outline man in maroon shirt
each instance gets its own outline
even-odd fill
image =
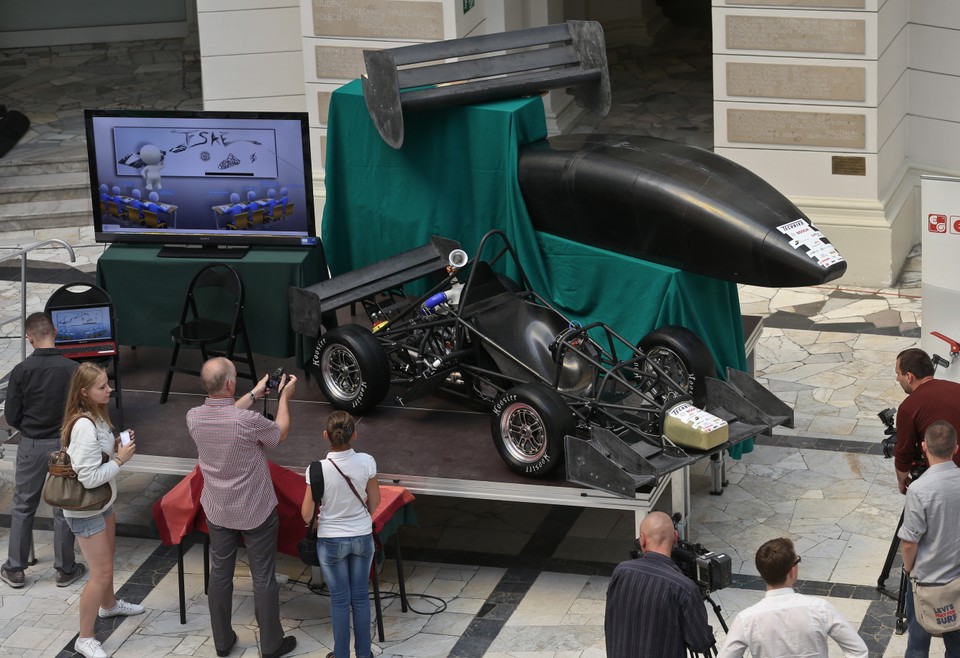
[[[894,453],[896,473],[900,492],[905,494],[910,481],[910,471],[917,464],[925,464],[924,457],[920,449],[920,443],[927,428],[935,421],[945,420],[955,427],[960,427],[960,384],[951,381],[934,379],[934,366],[928,354],[921,349],[911,348],[900,352],[896,362],[896,378],[901,387],[908,396],[898,408],[896,419],[897,439]],[[954,455],[954,460],[960,467],[960,453]]]

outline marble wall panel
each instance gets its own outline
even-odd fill
[[[726,0],[725,4],[728,6],[767,6],[797,8],[818,8],[841,9],[866,9],[866,0]]]
[[[727,109],[727,139],[733,143],[744,143],[842,148],[866,148],[866,117],[862,114],[845,114],[825,112],[786,111],[772,110],[735,109]]]
[[[826,66],[740,62],[726,62],[726,93],[731,96],[862,102],[866,100],[866,69],[862,66]]]
[[[358,77],[366,71],[363,59],[363,48],[342,46],[324,46],[318,45],[314,47],[317,78],[329,78],[345,80],[351,80]]]
[[[726,47],[730,49],[790,52],[812,52],[854,54],[866,54],[866,25],[864,20],[858,19],[808,18],[792,16],[758,16],[738,15],[725,15]]]
[[[443,6],[440,2],[388,0],[312,0],[313,35],[325,37],[353,37],[439,40],[443,38]]]
[[[325,91],[319,91],[316,96],[317,100],[317,120],[320,125],[326,126],[328,121],[328,114],[330,99],[333,92]]]

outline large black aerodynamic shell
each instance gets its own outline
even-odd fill
[[[710,151],[670,141],[647,137],[615,135],[562,135],[522,147],[519,160],[519,184],[535,229],[587,244],[724,280],[769,287],[788,287],[820,284],[840,277],[846,270],[846,262],[791,201],[753,172]]]

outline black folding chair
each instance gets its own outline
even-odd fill
[[[198,347],[204,361],[213,356],[223,356],[235,363],[246,364],[249,372],[243,372],[238,369],[237,376],[258,381],[243,318],[244,302],[244,287],[239,274],[230,266],[223,264],[211,264],[200,270],[190,283],[178,325],[171,330],[171,339],[175,345],[161,395],[160,404],[166,403],[174,372],[200,376],[200,370],[176,366],[181,346]],[[236,348],[242,340],[244,351],[238,355]],[[225,343],[225,349],[212,349]]]

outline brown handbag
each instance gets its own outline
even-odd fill
[[[62,444],[60,449],[51,453],[49,463],[49,474],[43,490],[43,498],[50,506],[72,511],[94,511],[103,509],[109,502],[112,496],[112,489],[108,482],[93,488],[87,488],[81,483],[72,467],[70,458]],[[77,422],[79,417],[72,422]]]

